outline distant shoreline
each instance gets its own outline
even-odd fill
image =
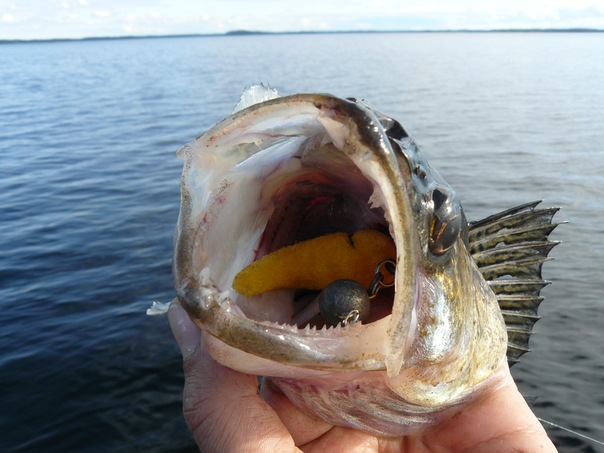
[[[442,30],[358,30],[336,31],[291,31],[275,32],[243,30],[235,30],[224,33],[204,34],[178,34],[156,35],[122,36],[105,36],[78,38],[21,39],[0,39],[0,44],[31,43],[64,42],[119,40],[150,39],[181,38],[223,37],[238,36],[279,35],[328,35],[351,34],[411,34],[434,33],[603,33],[604,29],[578,28],[547,28],[543,29],[464,29]]]

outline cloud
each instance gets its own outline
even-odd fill
[[[335,30],[386,30],[518,28],[552,28],[581,27],[604,28],[604,4],[598,0],[492,0],[487,3],[473,0],[457,0],[451,3],[440,0],[426,0],[414,3],[397,0],[310,0],[294,3],[277,0],[205,0],[201,2],[190,0],[30,0],[26,2],[13,1],[2,7],[0,39],[73,38],[92,36],[116,36],[122,34],[160,34],[219,33],[237,29],[276,31]]]

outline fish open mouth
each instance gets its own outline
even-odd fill
[[[415,241],[411,237],[413,218],[401,170],[379,121],[370,111],[355,103],[323,95],[297,95],[255,105],[224,120],[178,153],[185,162],[174,268],[178,298],[205,330],[231,346],[253,354],[298,364],[348,362],[354,367],[383,369],[385,351],[397,348],[394,360],[400,362],[409,330],[416,293]],[[342,300],[326,297],[326,285],[340,285],[342,280],[358,282],[368,301],[360,302],[366,311],[360,320],[355,306],[341,308]],[[314,339],[355,338],[355,342],[326,344]],[[335,295],[349,291],[349,286],[336,286]],[[335,317],[326,307],[335,304]]]
[[[303,163],[309,155],[293,157],[301,161],[300,170],[281,183],[272,196],[267,196],[259,209],[272,211],[258,244],[252,264],[237,274],[234,279],[235,288],[244,294],[236,299],[240,309],[250,319],[293,325],[299,328],[323,329],[338,326],[340,317],[342,327],[360,321],[366,324],[380,320],[392,312],[394,290],[392,286],[396,251],[382,207],[372,207],[370,200],[374,192],[373,185],[363,175],[353,162],[330,143],[310,152],[314,154],[309,165]],[[319,304],[329,293],[324,291],[326,284],[339,294],[334,304],[341,305],[341,313],[334,313],[336,319]],[[382,241],[392,241],[387,252],[374,242],[378,237]],[[364,298],[352,283],[346,284],[345,280],[356,282],[365,292]],[[346,309],[346,299],[355,298],[359,303]],[[362,319],[358,319],[357,306],[364,309]],[[365,237],[356,233],[364,231]]]

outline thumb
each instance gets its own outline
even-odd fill
[[[257,377],[239,373],[223,366],[214,361],[204,346],[200,329],[189,317],[186,310],[175,300],[168,311],[170,325],[183,357],[185,383],[183,394],[183,410],[186,422],[200,450],[210,452],[229,451],[286,452],[295,450],[293,439],[277,415],[259,395]]]
[[[171,329],[182,354],[184,359],[185,359],[195,352],[201,346],[201,332],[198,326],[192,321],[187,313],[181,305],[175,299],[171,304],[168,311],[168,316]]]

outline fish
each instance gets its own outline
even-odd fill
[[[559,224],[552,220],[559,208],[540,208],[541,200],[523,204],[477,221],[468,221],[456,192],[431,165],[402,125],[364,100],[309,92],[282,96],[270,86],[256,85],[245,91],[233,112],[176,153],[183,162],[180,211],[175,236],[173,275],[177,299],[201,329],[206,347],[216,361],[236,371],[264,377],[281,390],[301,411],[334,425],[352,428],[382,436],[397,436],[429,430],[484,392],[502,384],[506,369],[529,350],[528,342],[538,315],[541,289],[550,283],[542,279],[542,267],[556,243],[547,237]],[[363,263],[362,278],[348,270]]]

